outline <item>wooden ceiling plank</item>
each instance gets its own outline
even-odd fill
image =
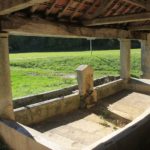
[[[135,27],[137,26],[129,27],[128,30],[133,31],[150,31],[150,25],[142,25],[144,26],[139,26]]]
[[[149,11],[150,11],[150,0],[147,0],[146,5],[146,10]]]
[[[122,0],[124,1],[131,4],[136,6],[139,7],[146,9],[146,3],[144,1],[134,0]]]
[[[101,15],[106,12],[109,7],[111,6],[114,1],[117,1],[115,0],[110,0],[112,1],[108,0],[101,0],[101,4],[100,5],[97,9],[96,12],[89,17],[89,13],[88,15],[89,11],[91,11],[91,8],[92,10],[94,6],[95,8],[95,4],[92,5],[89,9],[88,11],[87,9],[87,11],[84,18],[91,19],[95,18]],[[95,3],[97,2],[96,0]]]
[[[126,6],[123,2],[122,5],[117,9],[115,13],[112,14],[115,16],[116,16],[116,15],[124,13],[125,9],[126,11]]]
[[[31,6],[36,5],[40,3],[46,2],[49,0],[0,0],[0,15],[5,15],[21,10],[27,8]]]
[[[109,17],[94,19],[89,21],[83,21],[83,24],[86,26],[97,26],[102,25],[117,24],[125,23],[134,22],[139,22],[143,21],[150,20],[150,12],[148,12],[144,13],[132,14],[117,16]]]
[[[95,6],[99,1],[100,0],[95,0],[95,2],[93,2],[93,4],[88,8],[83,17],[86,19],[92,19],[94,15],[95,14],[90,14],[90,13],[95,7]]]
[[[114,4],[110,10],[107,10],[109,11],[105,14],[105,18],[106,17],[110,15],[113,14],[114,9],[116,11],[118,8],[119,10],[120,4],[121,1],[119,0],[115,3]]]
[[[71,0],[69,1],[68,2],[68,3],[64,9],[63,11],[58,14],[58,18],[62,17],[70,6],[74,1],[75,0]]]
[[[52,6],[48,9],[46,11],[46,15],[49,15],[55,7],[55,5],[59,2],[57,0],[53,2]]]
[[[71,16],[71,20],[73,20],[73,19],[81,8],[81,6],[88,0],[83,0],[76,9]]]
[[[124,14],[124,15],[130,12],[131,10],[135,8],[135,6],[131,5],[130,5],[125,9]]]

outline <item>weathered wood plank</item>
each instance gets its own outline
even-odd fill
[[[146,10],[149,11],[150,11],[150,0],[147,0],[146,3]]]
[[[73,19],[76,15],[76,13],[77,15],[82,6],[86,1],[87,0],[83,0],[76,9],[72,14],[71,16],[71,20],[73,20]]]
[[[92,19],[101,15],[110,7],[113,2],[113,0],[112,1],[108,0],[104,0],[100,2],[100,6],[98,7],[96,12],[92,14],[89,14],[89,13],[95,6],[95,4],[99,1],[94,1],[96,2],[92,5],[91,6],[89,9],[89,11],[88,9],[84,16],[85,19]]]
[[[142,26],[136,26],[138,27],[134,26],[127,28],[132,31],[150,31],[150,25],[144,25]]]
[[[73,0],[72,0],[68,1],[68,2],[66,6],[61,13],[58,14],[58,18],[62,17],[71,4],[72,2],[73,4]]]
[[[124,1],[131,4],[145,9],[146,7],[146,2],[139,0],[122,0]]]
[[[86,38],[90,37],[103,38],[109,39],[114,38],[141,39],[146,39],[146,35],[143,36],[143,35],[136,33],[124,30],[107,28],[99,29],[100,28],[87,27],[64,24],[61,24],[57,22],[52,22],[41,19],[28,19],[15,16],[16,17],[11,16],[9,19],[1,21],[1,26],[3,31],[7,31],[12,34],[24,35],[28,35],[34,36],[32,35],[41,36],[61,37],[68,37]]]
[[[47,1],[49,0],[0,0],[0,15],[4,15],[12,13],[16,11],[21,10],[34,5],[37,4],[42,3]]]
[[[150,20],[150,13],[148,12],[144,13],[132,14],[117,16],[109,17],[94,19],[89,21],[85,21],[82,23],[86,26],[97,26],[101,25],[114,24],[126,23],[133,22],[138,22]]]
[[[55,3],[54,1],[51,7],[52,8],[47,9],[46,11],[46,15],[49,15],[55,7],[55,5],[56,5],[58,1],[56,0]]]

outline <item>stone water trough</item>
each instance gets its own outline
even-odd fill
[[[17,150],[108,150],[150,150],[150,0],[0,0],[0,136],[12,150]],[[9,35],[71,38],[84,38],[90,40],[90,49],[92,55],[92,40],[99,39],[114,39],[119,40],[120,46],[120,78],[116,78],[103,83],[102,79],[98,80],[93,85],[93,71],[91,67],[86,65],[82,65],[77,68],[77,72],[78,86],[73,86],[69,88],[20,99],[13,104],[12,99],[12,94],[10,74],[9,55]],[[141,66],[141,79],[135,79],[131,77],[130,69],[131,63],[131,40],[136,40],[140,42],[141,48]]]
[[[91,67],[86,65],[82,65],[77,68],[77,73],[78,85],[56,91],[23,98],[14,101],[14,112],[16,121],[12,121],[3,119],[0,122],[0,135],[11,148],[17,150],[79,150],[83,149],[88,150],[94,149],[95,150],[148,150],[150,146],[150,80],[142,79],[138,79],[130,78],[128,81],[119,77],[106,77],[93,81],[93,71]]]

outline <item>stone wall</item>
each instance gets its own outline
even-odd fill
[[[150,136],[149,138],[150,132],[150,109],[144,113],[135,120],[133,121],[123,128],[116,131],[104,138],[98,141],[97,141],[86,149],[87,150],[92,150],[90,149],[97,150],[148,150],[150,147]]]
[[[63,89],[55,90],[56,91],[47,92],[40,94],[24,97],[18,99],[14,99],[13,103],[14,107],[14,108],[25,107],[27,105],[28,105],[40,102],[47,100],[48,100],[64,96],[72,94],[76,91],[78,90],[78,85],[74,85]],[[99,79],[94,80],[94,86],[96,86],[111,82],[112,81],[116,80],[120,78],[119,76],[115,77],[116,76],[106,76],[108,77],[103,77]]]

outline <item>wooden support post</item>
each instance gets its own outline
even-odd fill
[[[77,77],[79,89],[79,91],[81,99],[81,107],[84,107],[89,108],[93,106],[96,102],[97,100],[97,96],[96,92],[93,87],[94,86],[93,83],[93,70],[90,66],[86,65],[82,65],[80,66],[76,69],[77,73]]]
[[[150,79],[150,34],[148,34],[147,39],[148,40],[142,40],[141,43],[141,50],[142,48],[141,55],[141,66],[142,74],[142,78],[149,79]]]
[[[146,7],[147,11],[150,11],[150,0],[147,0],[146,3]]]
[[[125,80],[126,81],[128,81],[130,78],[130,53],[131,45],[131,41],[127,39],[120,39],[120,58],[121,68],[120,72],[121,78]]]
[[[8,42],[8,34],[6,33],[0,33],[0,118],[11,119],[9,120],[14,120],[14,116],[12,100],[11,83],[10,79],[10,75],[9,60]]]

